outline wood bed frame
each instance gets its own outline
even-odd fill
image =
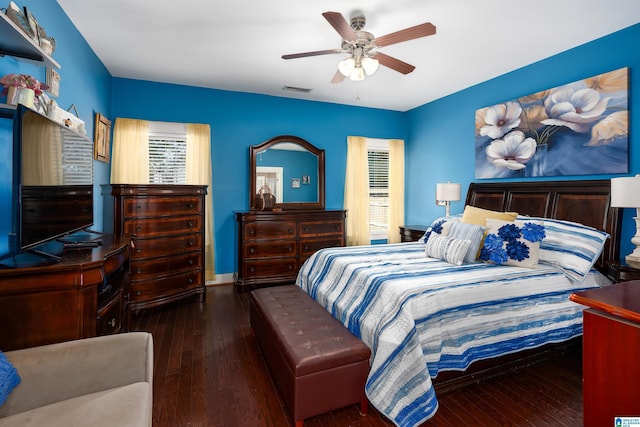
[[[603,274],[607,275],[607,262],[619,260],[619,245],[622,210],[610,207],[610,180],[505,182],[493,183],[470,183],[465,204],[492,210],[517,212],[522,215],[568,220],[576,222],[606,231],[610,236],[601,255],[595,266]],[[565,352],[579,349],[581,338],[577,338],[564,343],[552,344],[506,356],[475,362],[465,372],[441,372],[433,382],[438,394],[453,390],[495,376],[514,371]]]

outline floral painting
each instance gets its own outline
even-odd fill
[[[476,163],[476,178],[503,178],[628,173],[628,67],[617,70],[477,110],[475,119],[476,127],[475,147]]]

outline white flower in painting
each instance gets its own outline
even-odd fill
[[[526,138],[524,133],[516,130],[509,133],[502,139],[495,139],[486,149],[487,159],[495,166],[499,168],[507,168],[511,170],[517,170],[524,169],[527,162],[532,158],[536,151],[536,142],[531,138]]]
[[[545,99],[545,111],[550,118],[542,121],[543,124],[550,125],[565,126],[578,133],[584,133],[588,131],[592,122],[597,121],[606,109],[609,98],[602,98],[598,92],[592,89],[582,89],[575,91],[569,88],[565,88],[555,92]]]
[[[489,107],[486,112],[485,121],[486,124],[480,129],[480,135],[484,136],[488,136],[493,139],[500,138],[508,132],[520,125],[520,116],[523,110],[517,102],[508,102],[504,104],[499,104]]]
[[[628,135],[628,112],[626,111],[617,111],[605,117],[592,128],[590,141],[585,145],[589,146],[596,146],[609,144],[614,141],[615,137]]]

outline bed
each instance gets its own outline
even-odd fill
[[[620,211],[609,206],[610,180],[605,180],[498,183],[471,183],[465,205],[498,212],[516,212],[518,224],[545,226],[546,236],[539,243],[539,263],[526,267],[474,261],[455,265],[442,258],[424,255],[433,241],[438,239],[462,243],[461,239],[437,236],[422,242],[326,249],[316,252],[302,266],[296,283],[372,349],[371,368],[366,387],[367,396],[373,405],[398,426],[409,427],[419,425],[434,415],[438,406],[434,382],[451,373],[465,373],[478,364],[498,366],[523,354],[530,358],[533,352],[576,340],[582,333],[582,308],[568,299],[572,292],[610,284],[605,274],[608,261],[618,259]],[[432,233],[436,224],[442,223],[444,219],[435,219],[428,231]],[[445,222],[458,222],[461,218],[445,218]],[[483,251],[490,246],[486,236]]]

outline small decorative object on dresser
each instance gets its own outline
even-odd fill
[[[151,185],[111,184],[111,193],[114,197],[114,235],[119,236],[132,236],[133,246],[131,268],[131,284],[129,290],[129,311],[134,312],[193,296],[199,301],[203,301],[205,297],[205,278],[204,257],[205,237],[204,233],[205,221],[205,198],[208,187],[200,185]]]

